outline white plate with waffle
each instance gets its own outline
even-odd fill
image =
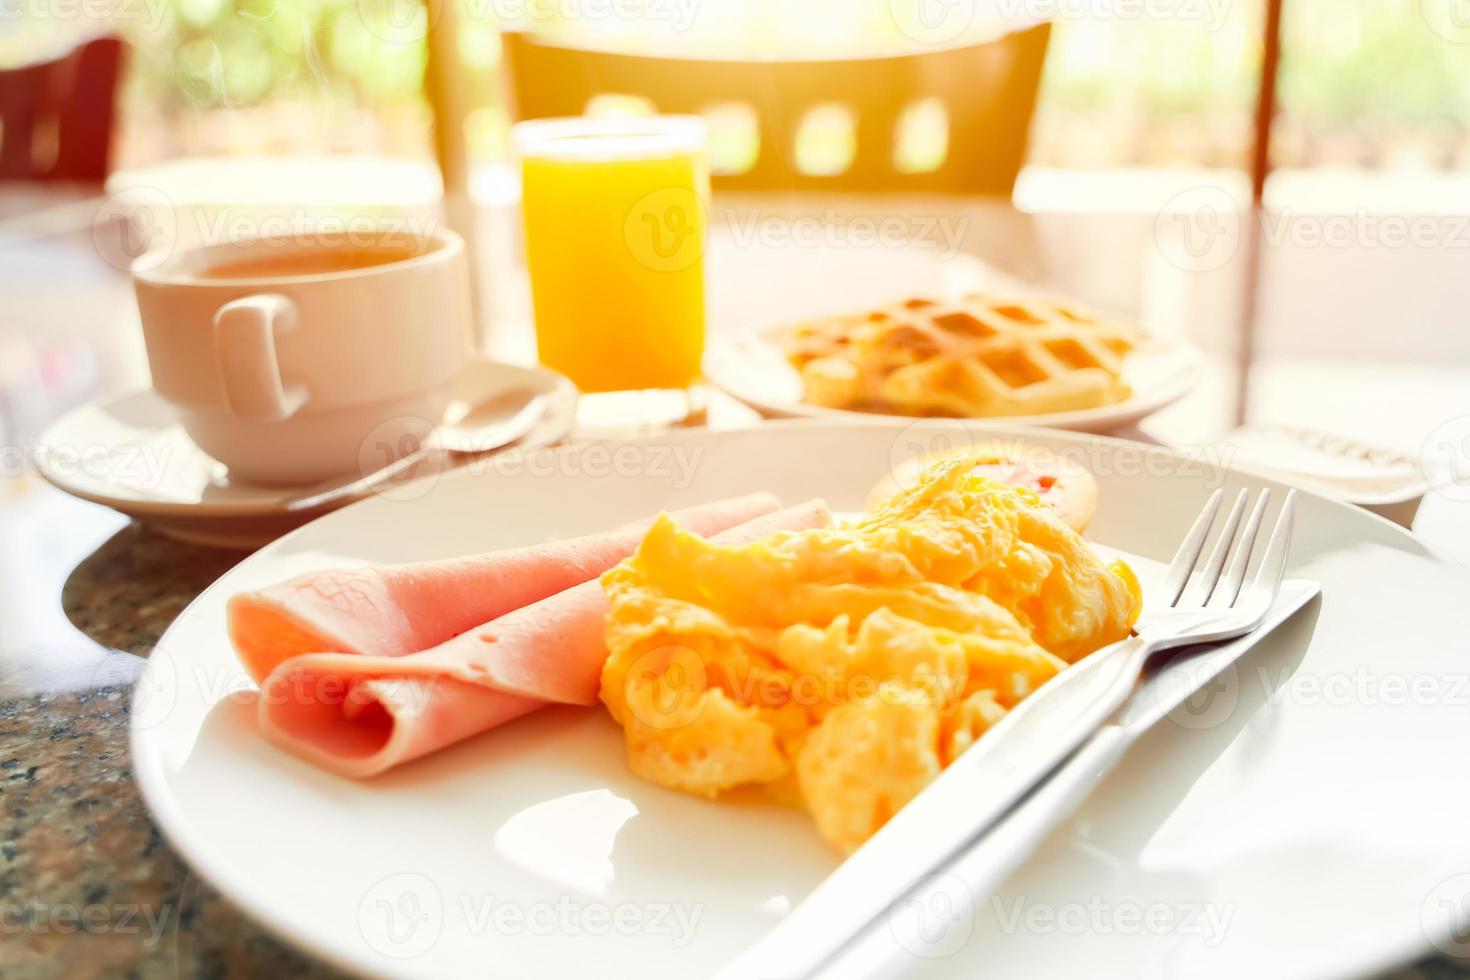
[[[909,299],[880,308],[794,324],[760,325],[713,344],[704,361],[709,381],[767,416],[860,419],[877,416],[974,418],[1103,433],[1131,425],[1182,397],[1195,385],[1199,372],[1199,351],[1186,344],[1159,339],[1106,319],[1073,302],[1048,298],[972,294],[955,300]]]

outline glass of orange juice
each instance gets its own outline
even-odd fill
[[[588,392],[651,388],[685,388],[698,379],[705,334],[704,254],[710,181],[705,157],[706,127],[694,116],[654,116],[632,118],[574,118],[535,120],[517,124],[512,131],[513,146],[521,162],[524,230],[540,359]]]

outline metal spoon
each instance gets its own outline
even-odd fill
[[[446,419],[417,449],[366,475],[339,477],[288,500],[282,506],[288,512],[306,511],[357,496],[379,484],[411,470],[425,457],[435,452],[464,455],[478,455],[502,448],[524,437],[544,415],[548,403],[544,393],[530,388],[517,388],[501,392],[481,402],[452,404],[446,414]]]

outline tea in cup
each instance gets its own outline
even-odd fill
[[[421,235],[386,230],[378,235],[356,234],[351,243],[257,239],[200,247],[132,272],[154,388],[178,412],[183,429],[204,452],[228,466],[232,478],[268,484],[310,484],[359,468],[372,439],[392,446],[441,418],[471,342],[471,318],[467,264],[462,239],[447,230]]]

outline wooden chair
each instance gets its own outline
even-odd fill
[[[102,182],[108,175],[115,109],[114,100],[123,57],[123,44],[118,38],[102,37],[91,40],[52,60],[0,71],[0,180]]]
[[[755,117],[759,149],[748,170],[714,174],[715,187],[740,190],[906,191],[1009,196],[1024,158],[1050,28],[1044,23],[984,43],[888,56],[814,60],[727,60],[622,53],[559,45],[518,31],[503,34],[512,112],[517,119],[581,115],[596,95],[630,96],[650,102],[661,113],[707,114],[716,107],[742,107]],[[797,159],[798,132],[814,108],[845,107],[855,124],[851,160],[837,172],[814,173]],[[943,105],[947,121],[947,152],[935,164],[919,172],[896,165],[897,134],[907,109],[933,99]]]

